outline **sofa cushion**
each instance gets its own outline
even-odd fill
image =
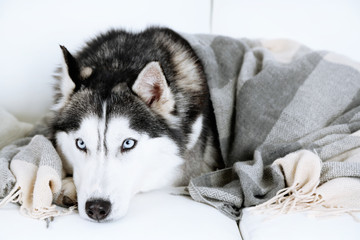
[[[253,208],[248,208],[243,211],[243,215],[239,225],[242,236],[244,240],[262,240],[266,239],[287,240],[305,240],[337,240],[341,239],[352,240],[358,240],[360,235],[360,223],[348,214],[341,214],[336,216],[324,217],[315,217],[308,212],[278,215],[262,214],[250,210]],[[360,219],[360,213],[353,215]]]

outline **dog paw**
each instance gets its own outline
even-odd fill
[[[68,177],[62,180],[62,187],[61,192],[59,196],[56,201],[57,204],[60,205],[68,207],[71,206],[76,205],[77,201],[77,197],[76,190],[72,177]]]

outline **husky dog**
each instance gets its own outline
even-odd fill
[[[68,174],[72,175],[76,189],[79,213],[84,218],[95,221],[109,221],[125,216],[132,197],[137,193],[169,186],[186,185],[190,178],[219,167],[220,157],[214,116],[203,67],[199,59],[187,41],[170,29],[153,27],[139,33],[131,33],[119,30],[112,30],[89,41],[83,49],[73,56],[64,46],[60,46],[64,57],[64,62],[56,87],[55,102],[53,108],[55,115],[52,126],[54,144],[63,160],[63,164]]]

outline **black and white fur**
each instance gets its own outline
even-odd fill
[[[218,143],[214,117],[203,67],[199,59],[186,40],[170,29],[153,27],[139,33],[134,33],[118,30],[112,30],[88,42],[84,48],[73,56],[65,47],[61,46],[64,58],[64,62],[56,88],[55,102],[53,108],[55,115],[52,125],[54,143],[63,160],[64,166],[68,174],[72,174],[77,192],[78,209],[81,216],[94,221],[108,221],[122,217],[126,214],[131,198],[137,193],[169,186],[186,185],[190,178],[219,167],[219,156]]]

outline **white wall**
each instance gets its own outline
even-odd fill
[[[113,27],[124,27],[131,30],[138,30],[150,25],[165,25],[181,31],[192,32],[201,32],[205,33],[209,31],[210,5],[209,0],[199,0],[195,1],[187,0],[176,1],[154,0],[150,1],[142,0],[129,1],[107,0],[96,1],[90,0],[9,0],[0,0],[0,106],[4,107],[21,119],[27,121],[34,121],[40,118],[43,112],[49,107],[51,99],[53,78],[51,77],[55,69],[61,60],[59,44],[64,44],[71,52],[80,48],[84,41],[92,37],[97,33]]]
[[[305,44],[314,49],[334,51],[349,56],[360,62],[360,0],[214,0],[213,25],[213,33],[220,34],[229,35],[237,37],[262,38],[290,38]]]
[[[87,0],[0,0],[0,106],[4,107],[22,120],[33,122],[41,117],[42,113],[49,107],[51,100],[51,91],[53,80],[51,76],[61,59],[59,44],[66,45],[71,52],[80,48],[84,41],[99,32],[114,27],[123,27],[127,29],[138,30],[150,25],[164,25],[179,31],[194,33],[209,33],[222,34],[238,37],[261,38],[293,38],[310,46],[317,49],[329,49],[349,56],[360,61],[360,33],[358,29],[360,25],[360,0],[354,0],[212,0],[167,0],[103,0],[99,1]]]

